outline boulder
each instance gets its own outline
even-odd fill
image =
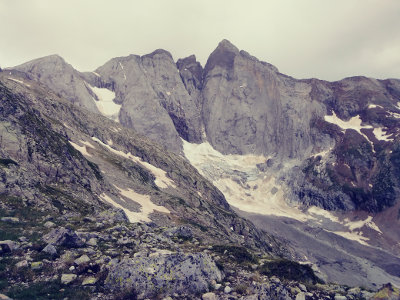
[[[28,265],[29,265],[27,260],[23,260],[21,261],[17,263],[16,262],[16,267],[19,268],[28,267]]]
[[[106,288],[118,291],[129,290],[133,289],[141,293],[140,296],[147,297],[155,296],[158,290],[162,289],[166,292],[177,293],[187,293],[194,294],[208,291],[212,281],[220,281],[223,277],[223,275],[209,255],[205,254],[189,254],[177,253],[175,254],[161,255],[150,257],[140,256],[133,258],[125,258],[120,262],[111,265],[108,276],[105,282]]]
[[[49,244],[41,251],[48,254],[49,254],[53,256],[57,254],[57,250],[55,246],[51,244]]]
[[[15,217],[3,217],[2,216],[1,221],[9,223],[18,223],[20,222],[19,218]]]
[[[82,285],[84,286],[88,285],[92,285],[96,283],[97,281],[97,279],[95,277],[91,276],[86,278],[82,281]]]
[[[218,299],[215,293],[209,292],[202,295],[202,300],[216,300]]]
[[[31,265],[31,269],[34,270],[38,270],[42,268],[43,266],[43,262],[39,261],[37,262],[32,262]]]
[[[80,265],[86,263],[87,263],[91,260],[90,259],[87,255],[83,255],[81,256],[74,261],[75,264]]]
[[[86,243],[87,245],[92,246],[97,246],[97,239],[95,238],[90,238]]]
[[[84,244],[83,240],[77,235],[75,231],[61,227],[54,229],[43,237],[42,239],[49,244],[52,244],[57,246],[72,247],[70,248],[82,247]]]
[[[44,227],[48,228],[52,228],[56,226],[56,224],[50,221],[48,221],[44,223]]]
[[[64,284],[68,284],[75,280],[77,277],[77,275],[75,274],[62,274],[61,279],[61,283]]]
[[[224,289],[224,293],[227,294],[231,293],[232,289],[230,286],[226,286]]]
[[[19,247],[18,243],[15,242],[10,240],[6,240],[4,241],[0,241],[0,254],[2,253],[6,253],[11,252]]]

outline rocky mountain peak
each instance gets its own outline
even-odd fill
[[[220,50],[232,52],[237,53],[239,52],[239,49],[228,40],[227,39],[223,39],[218,45],[216,49],[220,49]]]
[[[66,63],[66,61],[60,55],[56,54],[52,54],[52,55],[45,56],[28,62],[20,65],[15,68],[18,69],[26,69],[30,67],[34,68],[32,67],[46,66],[46,68],[50,67],[50,66],[54,67],[63,68],[68,68],[68,67],[72,69],[71,65]]]
[[[144,55],[143,58],[149,57],[147,58],[153,58],[157,56],[162,57],[167,57],[173,60],[171,53],[163,49],[158,49],[149,54]]]
[[[219,66],[230,71],[233,67],[234,61],[235,56],[239,54],[239,49],[227,40],[223,39],[218,45],[216,49],[212,52],[207,61],[205,68],[205,72],[206,74],[217,66]]]

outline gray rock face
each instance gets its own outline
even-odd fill
[[[303,157],[306,153],[310,153],[314,145],[310,121],[314,115],[322,115],[325,111],[324,105],[316,101],[310,101],[309,96],[311,89],[309,85],[278,73],[276,68],[253,57],[224,40],[210,56],[205,67],[204,82],[202,93],[204,98],[203,109],[203,117],[208,141],[219,151],[225,153],[241,154],[254,153],[268,155],[272,154],[282,157]]]
[[[77,71],[69,64],[66,63],[64,59],[57,55],[52,55],[31,61],[15,67],[15,69],[26,73],[30,79],[38,81],[42,83],[63,97],[69,100],[76,105],[83,107],[93,112],[99,112],[93,99],[93,93],[83,79],[81,74]]]
[[[111,289],[116,290],[128,291],[133,289],[141,298],[150,297],[156,295],[159,291],[175,293],[184,293],[194,294],[208,291],[210,285],[213,280],[219,281],[223,279],[223,275],[209,256],[205,254],[194,254],[186,255],[178,252],[178,254],[164,255],[149,257],[137,257],[133,259],[126,258],[119,263],[111,266],[106,282],[106,286]]]
[[[122,104],[119,119],[124,126],[132,128],[154,140],[159,141],[171,150],[180,152],[181,146],[180,136],[188,140],[199,140],[200,115],[195,103],[188,93],[183,84],[171,55],[166,50],[157,50],[152,53],[141,57],[133,55],[126,57],[114,58],[96,70],[105,85],[113,86],[116,92],[116,102]]]

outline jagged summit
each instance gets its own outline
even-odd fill
[[[206,74],[217,66],[230,70],[233,68],[234,60],[235,56],[239,54],[239,49],[232,44],[227,40],[222,40],[218,45],[216,49],[212,52],[208,59],[204,69]]]
[[[218,45],[216,49],[238,53],[239,51],[239,49],[233,44],[228,40],[227,39],[223,39]]]

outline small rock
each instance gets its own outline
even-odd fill
[[[306,296],[304,292],[301,292],[297,294],[295,299],[298,300],[305,300],[306,298]]]
[[[43,266],[43,262],[32,262],[31,265],[31,269],[34,270],[38,270],[42,268]]]
[[[334,298],[336,300],[347,300],[347,297],[345,296],[340,295],[336,294]]]
[[[217,290],[219,290],[220,289],[222,285],[217,283],[217,284],[214,285],[214,289]]]
[[[233,289],[229,286],[226,286],[224,289],[224,293],[227,294],[229,294],[232,290]]]
[[[53,256],[55,256],[57,254],[57,250],[55,246],[51,244],[49,244],[41,251],[44,252]]]
[[[202,295],[202,300],[217,300],[217,297],[215,293],[209,292]]]
[[[86,243],[87,245],[92,246],[97,246],[97,239],[95,238],[90,238]]]
[[[271,282],[276,283],[280,283],[280,279],[275,276],[273,276],[270,278]]]
[[[173,300],[173,298],[169,296],[165,297],[161,300]]]
[[[23,260],[19,262],[16,264],[16,266],[17,268],[28,267],[28,262],[27,260]]]
[[[0,253],[6,253],[11,252],[19,247],[19,245],[15,242],[10,240],[6,240],[4,241],[0,241]]]
[[[69,269],[70,271],[74,271],[75,270],[75,266],[71,266]]]
[[[77,275],[75,274],[62,274],[61,279],[61,283],[64,284],[68,284],[75,280],[77,277]]]
[[[44,223],[44,227],[49,228],[55,227],[56,225],[56,224],[50,221],[48,221]]]
[[[86,278],[85,278],[82,283],[83,286],[90,285],[92,285],[96,283],[97,281],[97,279],[95,277],[91,276]]]
[[[300,283],[299,282],[298,287],[299,287],[301,291],[306,292],[307,292],[307,289],[305,285]]]
[[[20,222],[19,218],[15,217],[3,217],[2,216],[1,221],[9,223],[18,223]]]
[[[12,299],[5,295],[0,293],[0,300],[12,300]]]
[[[87,255],[82,255],[82,256],[76,259],[75,259],[74,263],[78,265],[85,264],[83,263],[87,263],[91,260],[90,259]]]
[[[19,237],[18,240],[21,242],[27,242],[28,240],[26,237],[22,236],[23,237]]]

